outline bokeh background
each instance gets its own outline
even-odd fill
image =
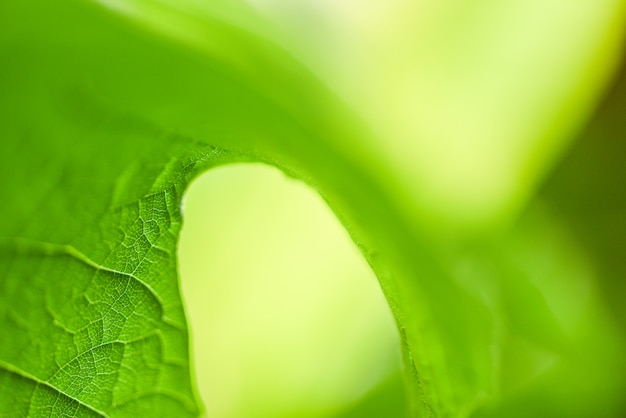
[[[190,319],[196,375],[208,417],[331,417],[349,410],[374,388],[390,380],[395,387],[386,403],[402,417],[404,395],[400,373],[400,345],[393,319],[374,275],[344,229],[319,196],[303,184],[285,176],[277,170],[263,165],[253,164],[224,167],[209,172],[193,183],[186,197],[184,208],[185,225],[180,240],[179,256],[183,293]]]
[[[615,347],[583,346],[599,355],[618,356],[624,334],[624,279],[626,150],[625,146],[626,102],[622,72],[625,2],[616,0],[444,1],[337,1],[221,0],[207,3],[189,0],[164,4],[194,15],[217,17],[270,40],[294,55],[335,91],[373,133],[363,146],[374,150],[385,164],[387,178],[427,232],[448,237],[477,237],[514,229],[507,251],[543,283],[538,284],[560,324],[580,341],[595,339],[588,327],[599,317]],[[179,252],[183,294],[191,323],[195,371],[208,417],[400,417],[405,415],[399,343],[395,325],[373,273],[323,200],[305,185],[262,165],[238,165],[210,171],[194,182],[187,193]],[[506,365],[511,391],[528,383],[555,364],[558,358],[521,340],[512,339],[505,355],[523,360]],[[608,394],[596,404],[612,404],[605,411],[618,411],[621,376],[612,381],[599,372]],[[134,7],[149,15],[159,8],[150,2],[124,2],[122,9]],[[457,259],[461,277],[483,274]],[[468,279],[472,286],[486,286],[484,280]],[[525,401],[511,408],[523,414]],[[571,392],[553,402],[568,402]],[[105,3],[118,8],[123,3],[109,0]],[[591,354],[581,360],[593,364]]]

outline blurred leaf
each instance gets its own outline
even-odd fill
[[[396,187],[396,193],[404,198],[403,205],[412,208],[418,220],[440,233],[448,226],[456,235],[469,230],[496,226],[515,218],[574,137],[573,133],[589,118],[615,68],[626,17],[626,3],[622,0],[582,0],[575,3],[565,0],[512,0],[504,3],[498,0],[392,0],[386,1],[336,0],[249,0],[257,9],[283,30],[284,35],[273,39],[291,51],[319,74],[361,115],[378,136],[362,140],[375,150],[386,168],[386,182]],[[246,28],[261,32],[258,25],[246,24]],[[194,0],[175,0],[181,4],[198,3]]]
[[[502,396],[486,403],[472,416],[479,417],[595,417],[618,418],[626,415],[626,404],[622,394],[626,392],[626,324],[623,305],[625,271],[624,266],[626,195],[623,185],[626,163],[623,116],[626,110],[626,71],[622,70],[593,118],[581,132],[576,143],[544,185],[536,202],[527,209],[524,217],[500,246],[501,254],[509,264],[530,278],[545,303],[524,299],[528,292],[517,288],[514,300],[507,300],[506,309],[519,310],[515,314],[523,323],[516,321],[506,328],[519,336],[508,335],[503,341],[501,366]],[[561,334],[559,343],[555,345],[549,339]],[[512,276],[502,275],[502,283],[510,281]]]
[[[620,73],[602,104],[597,110],[593,120],[582,133],[580,139],[568,153],[563,162],[551,176],[544,188],[542,194],[554,209],[573,230],[585,249],[589,251],[598,270],[600,286],[610,308],[626,330],[626,306],[623,302],[623,297],[626,293],[626,259],[624,252],[626,245],[626,151],[626,63],[624,63]]]

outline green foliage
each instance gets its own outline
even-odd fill
[[[0,188],[4,196],[0,235],[0,416],[153,416],[196,416],[200,411],[190,376],[187,326],[179,293],[175,253],[182,219],[180,208],[183,192],[193,178],[210,167],[242,160],[269,163],[315,188],[336,212],[376,273],[397,322],[401,338],[411,414],[430,417],[595,416],[618,417],[625,411],[620,395],[626,391],[625,338],[617,318],[625,318],[615,295],[607,310],[593,278],[598,269],[605,294],[621,288],[614,275],[624,270],[618,249],[624,234],[611,241],[588,224],[605,222],[594,207],[576,210],[580,195],[574,194],[585,160],[573,157],[513,226],[460,234],[425,225],[397,187],[386,183],[387,168],[375,152],[361,143],[371,136],[322,83],[269,41],[213,18],[200,19],[171,9],[162,21],[113,11],[94,3],[69,0],[41,2],[5,1],[0,8]],[[595,175],[585,190],[606,197],[621,171],[613,176]],[[375,393],[363,405],[371,413],[380,406]],[[607,108],[623,110],[623,91]],[[619,111],[613,110],[611,126],[620,127]],[[617,218],[624,207],[606,203]],[[598,150],[595,168],[601,169],[604,154]],[[623,131],[597,132],[590,135],[623,135]],[[572,236],[589,243],[589,253]]]

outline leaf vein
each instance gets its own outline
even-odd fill
[[[101,411],[70,395],[65,393],[61,390],[55,386],[46,381],[39,378],[29,373],[14,365],[1,360],[0,361],[0,368],[10,373],[14,374],[31,381],[35,383],[49,388],[53,390],[58,394],[67,398],[74,401],[79,404],[102,417],[107,418],[109,417],[105,412]]]

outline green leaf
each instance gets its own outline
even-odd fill
[[[0,8],[0,139],[0,185],[4,198],[0,228],[0,329],[8,342],[0,343],[0,414],[10,415],[196,416],[200,411],[190,376],[187,326],[177,283],[176,243],[182,220],[180,208],[184,189],[195,176],[211,167],[239,161],[258,161],[272,164],[316,189],[336,212],[376,273],[400,329],[411,413],[417,416],[467,416],[498,411],[517,399],[520,380],[532,379],[510,365],[521,359],[535,366],[547,359],[564,357],[563,366],[532,369],[549,382],[566,382],[577,359],[591,365],[589,356],[565,356],[570,341],[558,331],[564,326],[544,283],[528,279],[534,272],[514,257],[515,237],[433,237],[395,186],[386,181],[389,168],[367,144],[371,135],[325,86],[274,44],[209,15],[201,18],[153,4],[149,14],[120,2],[118,12],[90,2],[63,0],[51,2],[5,1]],[[619,340],[617,332],[576,333],[573,348],[580,349],[597,336],[600,342]],[[621,346],[608,351],[592,382],[601,382],[607,376]],[[586,330],[611,326],[611,319],[591,315]],[[607,380],[609,389],[622,388],[620,379]],[[550,400],[563,401],[553,384]],[[531,346],[517,351],[518,339]],[[606,388],[588,391],[591,399]],[[542,388],[540,379],[530,398]],[[575,405],[587,405],[583,396]]]
[[[265,60],[277,54],[272,47],[217,22],[201,34],[243,45],[243,53],[233,46],[225,50],[239,56],[225,56],[220,49],[208,51],[174,41],[96,5],[68,1],[52,5],[6,4],[2,17],[2,73],[2,189],[11,197],[3,211],[2,236],[2,331],[13,339],[0,347],[3,383],[0,397],[5,413],[41,415],[86,411],[115,416],[158,412],[166,416],[197,415],[198,408],[190,381],[187,330],[176,278],[176,241],[181,224],[180,204],[184,188],[202,169],[228,162],[254,159],[278,163],[294,175],[289,163],[305,156],[308,161],[339,159],[330,142],[302,140],[317,137],[313,127],[325,128],[324,116],[304,118],[295,113],[314,107],[306,103],[286,104],[302,85],[315,92],[317,83],[308,75],[296,85],[287,59],[270,64],[274,75],[283,72],[286,95],[255,80],[259,67],[248,71],[240,58],[262,65],[253,55],[259,47]]]

